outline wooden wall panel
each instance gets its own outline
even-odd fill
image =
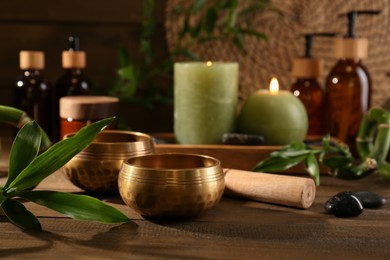
[[[22,0],[18,1],[1,1],[0,7],[1,7],[0,19],[3,21],[18,22],[46,22],[51,21],[68,23],[70,22],[89,23],[87,22],[108,23],[122,22],[125,23],[132,22],[136,23],[139,21],[142,14],[142,1],[130,0],[117,0],[105,1],[83,0],[59,0],[55,1],[45,0],[37,0],[31,1]],[[163,13],[158,13],[157,16],[160,20]],[[157,1],[157,6],[164,3],[162,1]]]

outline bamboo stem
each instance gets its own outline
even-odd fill
[[[19,129],[32,120],[24,111],[18,109],[13,107],[0,105],[0,122],[4,122],[13,126]],[[50,140],[45,131],[41,128],[42,137],[41,150],[45,150],[49,148],[52,144]]]
[[[363,161],[360,165],[353,165],[344,168],[336,169],[335,173],[337,177],[345,179],[354,179],[363,177],[376,171],[390,179],[390,167],[386,161],[387,154],[390,147],[390,114],[387,110],[380,108],[371,108],[363,119],[360,126],[357,139],[357,148],[360,156]],[[374,138],[375,132],[377,132],[374,143]]]

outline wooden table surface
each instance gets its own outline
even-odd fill
[[[251,201],[223,197],[218,205],[197,219],[185,221],[154,221],[146,220],[123,204],[119,196],[103,197],[101,199],[123,211],[131,219],[130,223],[109,225],[93,222],[75,221],[43,207],[30,203],[25,203],[26,207],[38,216],[44,231],[28,233],[22,231],[0,216],[0,256],[9,258],[48,259],[179,259],[330,259],[390,259],[390,213],[389,206],[375,210],[365,209],[362,215],[354,218],[339,218],[324,213],[323,206],[326,200],[337,192],[349,190],[370,190],[378,193],[390,200],[390,183],[381,181],[375,175],[359,181],[344,181],[324,176],[313,205],[310,209],[305,210]],[[59,171],[43,181],[37,188],[74,192],[81,191],[71,184]],[[0,183],[4,183],[6,178],[2,177]]]

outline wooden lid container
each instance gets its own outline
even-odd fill
[[[36,69],[40,70],[44,69],[44,65],[45,60],[44,53],[40,51],[29,51],[23,50],[19,52],[20,69],[24,70],[27,69]]]
[[[105,96],[68,96],[60,98],[60,117],[65,119],[71,118],[74,120],[97,120],[105,118],[114,116],[117,114],[119,106],[119,99],[115,97]]]
[[[363,59],[367,57],[368,49],[368,40],[365,38],[342,38],[340,37],[335,39],[334,53],[336,58],[347,58],[354,59],[356,58]]]
[[[323,71],[323,67],[324,65],[323,60],[310,58],[297,58],[293,60],[292,72],[291,73],[293,77],[304,78],[316,78],[322,75]]]
[[[82,69],[86,67],[86,53],[83,51],[63,51],[62,54],[62,65],[64,69],[70,69],[75,68]]]

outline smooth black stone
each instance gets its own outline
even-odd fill
[[[363,207],[359,199],[350,192],[341,192],[330,198],[325,204],[325,208],[326,212],[331,213],[338,217],[354,217],[360,215],[363,211]]]
[[[386,205],[387,201],[385,198],[375,193],[368,191],[359,191],[355,192],[352,192],[352,194],[358,198],[362,204],[364,208],[369,208],[373,209],[380,208]]]
[[[264,137],[257,135],[250,134],[232,133],[225,133],[222,138],[222,142],[223,144],[236,145],[263,145],[264,143]]]

